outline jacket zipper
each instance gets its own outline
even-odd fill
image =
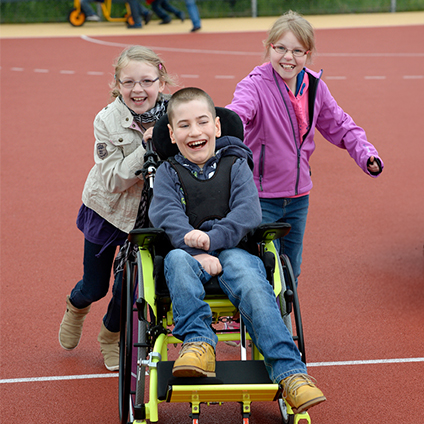
[[[275,71],[273,71],[273,76],[287,111],[291,124],[294,143],[297,151],[297,173],[295,189],[295,195],[298,195],[298,188],[300,177],[301,148],[301,144],[299,147],[296,141],[295,129],[289,112],[288,105],[287,105],[279,84],[275,75]],[[313,120],[313,116],[315,108],[314,107],[316,95],[316,90],[318,83],[321,78],[323,72],[321,69],[318,79],[309,74],[311,77],[315,79],[315,83],[313,87],[313,93],[310,90],[310,94],[312,93],[311,102],[308,98],[309,105],[309,109],[313,113],[309,115],[309,120],[311,124]],[[304,140],[311,129],[311,125],[308,132],[305,135]]]
[[[295,146],[297,151],[297,173],[295,191],[295,195],[299,194],[298,193],[298,186],[300,175],[300,154],[301,156],[300,148],[297,143],[296,140],[296,135],[295,130],[288,106],[286,102],[277,79],[275,75],[275,71],[273,69],[273,76],[276,84],[279,91],[287,112],[290,121],[294,143]]]
[[[260,159],[259,164],[260,162],[259,177],[260,191],[263,191],[262,183],[264,166],[265,154],[265,146],[263,143],[261,147]]]

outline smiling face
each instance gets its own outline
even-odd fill
[[[136,113],[141,115],[155,106],[159,93],[163,91],[166,84],[158,79],[149,87],[142,88],[138,83],[132,88],[125,88],[118,82],[119,90],[126,105]],[[144,61],[130,60],[128,64],[121,71],[117,77],[121,82],[132,81],[141,81],[148,80],[152,81],[159,77],[158,70],[150,64]]]
[[[298,57],[293,56],[292,50],[300,50],[307,51],[307,50],[291,31],[286,31],[274,44],[274,46],[284,46],[288,51],[284,54],[277,53],[273,48],[270,48],[270,59],[272,66],[276,72],[280,75],[292,92],[295,92],[296,86],[296,78],[306,64],[308,56],[306,53],[304,56]]]
[[[221,132],[220,122],[218,117],[214,118],[206,101],[200,98],[184,102],[180,102],[174,106],[172,122],[168,126],[172,143],[176,144],[183,156],[201,168],[214,154],[215,150],[216,138],[220,136]]]

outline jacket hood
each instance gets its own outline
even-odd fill
[[[246,160],[251,170],[253,170],[254,163],[253,162],[253,155],[250,149],[238,138],[231,136],[224,136],[216,139],[216,150],[217,154],[221,151],[222,156],[226,156],[233,155],[242,158]]]

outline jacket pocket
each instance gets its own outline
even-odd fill
[[[132,134],[132,130],[130,133],[112,135],[110,140],[113,145],[118,148],[122,151],[124,157],[125,157],[132,153],[135,149],[141,145],[142,139],[137,133]]]

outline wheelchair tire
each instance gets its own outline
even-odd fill
[[[79,12],[78,10],[74,8],[69,13],[67,18],[69,23],[73,26],[77,27],[81,26],[85,23],[86,19],[86,18],[85,14],[80,10]]]
[[[280,398],[279,400],[278,398],[278,403],[280,411],[282,418],[282,423],[285,424],[294,424],[294,414],[289,414],[288,411],[287,406],[284,400],[285,399]]]
[[[284,270],[284,275],[286,279],[286,287],[293,291],[293,308],[295,327],[295,331],[293,337],[295,341],[302,356],[302,361],[306,364],[305,344],[304,340],[303,329],[299,300],[297,290],[296,282],[291,264],[289,258],[284,254],[280,255],[280,260]]]
[[[121,424],[132,423],[135,418],[136,412],[136,405],[140,405],[144,404],[144,399],[146,378],[145,375],[146,367],[142,365],[140,361],[147,359],[147,322],[138,320],[138,312],[134,305],[135,298],[136,299],[144,294],[139,292],[143,290],[142,279],[141,268],[135,264],[127,263],[124,272],[122,284],[121,321],[120,352],[119,385],[119,411]]]

